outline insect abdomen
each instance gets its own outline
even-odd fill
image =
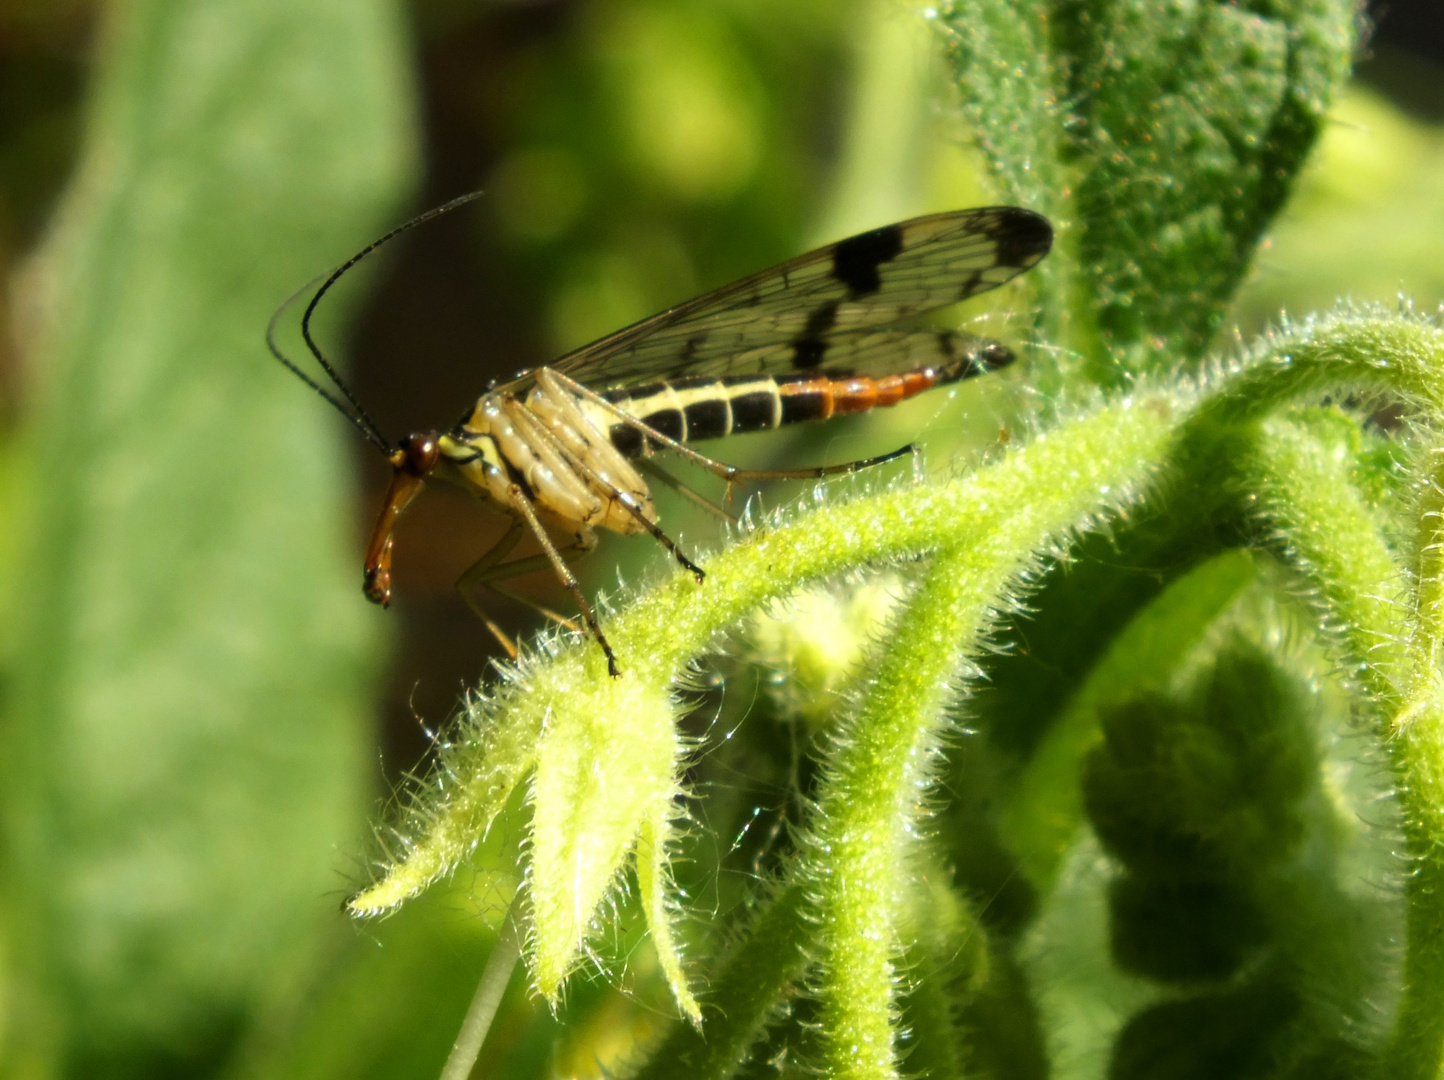
[[[977,347],[958,351],[951,332],[940,331],[938,347],[948,346],[948,363],[878,377],[833,375],[693,377],[610,391],[602,396],[657,432],[681,443],[774,429],[785,425],[865,412],[877,407],[891,406],[931,388],[1000,367],[1013,360],[1007,348],[993,343],[972,343]],[[644,454],[643,433],[608,416],[604,425],[615,448],[632,458]]]

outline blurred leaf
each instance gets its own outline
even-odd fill
[[[1006,837],[1034,885],[1044,892],[1051,887],[1058,861],[1073,843],[1084,820],[1077,764],[1100,737],[1099,708],[1104,702],[1140,684],[1166,687],[1179,666],[1202,641],[1215,621],[1255,582],[1254,560],[1246,550],[1232,550],[1208,560],[1172,584],[1120,631],[1057,723],[1050,730],[1017,780],[1004,811]]]
[[[495,937],[495,924],[505,909],[505,898],[492,896],[483,903],[455,888],[441,888],[395,918],[368,930],[360,938],[351,935],[302,990],[288,1029],[270,1033],[231,1076],[288,1080],[406,1080],[435,1080],[457,1033]],[[548,1036],[555,1034],[557,1024],[534,1015],[543,1011],[525,1000],[511,1001],[499,1020],[501,1029],[490,1048],[494,1059],[514,1028],[523,1028],[527,1021],[540,1018]],[[491,918],[482,918],[481,906]]]
[[[410,95],[396,10],[385,1],[147,0],[112,8],[101,39],[80,170],[28,284],[43,317],[33,357],[37,393],[26,422],[27,466],[37,471],[35,510],[18,585],[15,694],[5,733],[6,890],[16,906],[12,947],[24,978],[13,998],[16,1062],[81,1076],[214,1072],[266,993],[304,959],[316,916],[335,906],[336,852],[354,845],[367,790],[367,695],[377,654],[352,563],[341,424],[266,356],[261,336],[272,308],[294,286],[359,244],[395,206],[412,161]]]

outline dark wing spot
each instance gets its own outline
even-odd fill
[[[839,302],[834,301],[823,305],[813,311],[809,316],[802,335],[793,341],[793,367],[797,370],[813,370],[821,364],[828,347],[823,337],[835,324]]]
[[[794,369],[804,371],[817,369],[821,364],[828,349],[826,341],[814,338],[804,338],[793,342],[793,356],[792,365]]]
[[[815,338],[822,336],[834,326],[836,322],[838,302],[830,302],[814,310],[809,316],[804,331],[804,337]]]
[[[999,265],[1026,268],[1032,266],[1051,250],[1053,232],[1049,221],[1041,215],[1018,208],[1013,208],[994,236],[997,246],[996,260]]]
[[[833,254],[833,276],[848,287],[850,300],[877,293],[881,287],[879,267],[897,257],[903,250],[903,230],[897,225],[890,225],[861,234],[836,243]]]

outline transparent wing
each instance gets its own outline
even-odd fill
[[[935,334],[899,331],[892,337],[857,334],[868,327],[882,327],[964,300],[1005,283],[1039,262],[1051,248],[1052,229],[1044,216],[1016,207],[992,207],[928,215],[867,232],[816,250],[679,305],[572,352],[549,366],[601,390],[671,377],[844,370],[859,375],[905,370],[913,363],[886,347],[907,339],[923,350]]]
[[[817,370],[826,373],[876,376],[931,367],[938,371],[941,382],[949,382],[1006,366],[1015,358],[1010,350],[996,342],[957,331],[926,327],[906,329],[896,328],[835,333],[822,340],[823,356]],[[792,345],[783,343],[758,347],[734,355],[726,370],[728,374],[751,375],[791,371]]]

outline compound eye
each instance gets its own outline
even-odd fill
[[[402,447],[405,453],[405,469],[411,474],[418,477],[426,477],[435,469],[439,455],[438,436],[434,433],[414,434],[404,442]]]

